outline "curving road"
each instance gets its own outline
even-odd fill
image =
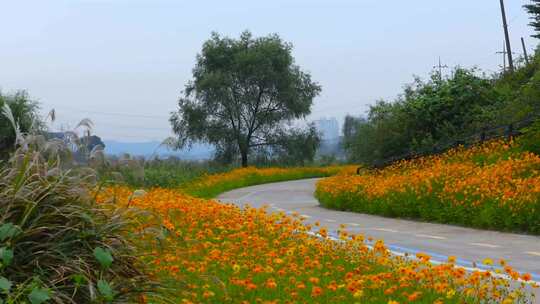
[[[506,260],[519,271],[532,273],[534,281],[540,282],[540,237],[536,236],[494,232],[446,225],[425,223],[406,220],[385,218],[377,216],[329,210],[321,207],[314,195],[316,179],[294,181],[260,185],[239,189],[222,194],[218,197],[219,201],[240,205],[249,204],[256,207],[264,205],[269,205],[272,211],[297,212],[305,217],[307,222],[319,221],[331,231],[336,231],[340,224],[346,224],[348,231],[384,240],[389,249],[397,253],[410,253],[423,252],[432,256],[434,260],[446,261],[448,256],[457,256],[460,266],[483,268],[488,266],[481,264],[485,258],[490,258],[496,261],[502,258]]]

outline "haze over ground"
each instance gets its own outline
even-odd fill
[[[414,74],[426,77],[440,56],[446,65],[477,66],[489,73],[498,72],[503,57],[494,53],[502,50],[503,34],[498,0],[412,1],[341,0],[215,1],[37,1],[0,1],[0,88],[7,93],[16,89],[27,89],[32,96],[41,102],[44,113],[54,107],[58,112],[58,121],[54,127],[73,126],[83,117],[90,117],[96,124],[95,133],[106,139],[122,141],[140,141],[161,140],[170,135],[169,112],[174,110],[181,90],[190,78],[196,55],[212,31],[235,37],[248,28],[257,36],[276,32],[285,40],[294,43],[294,55],[298,64],[323,86],[323,93],[317,98],[310,120],[325,116],[342,117],[346,114],[363,114],[378,98],[393,99],[405,84],[412,81]],[[530,53],[538,42],[530,37],[529,18],[521,6],[529,1],[513,0],[506,3],[514,53],[521,53],[519,38],[525,36]]]

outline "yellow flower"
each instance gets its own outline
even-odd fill
[[[488,258],[487,258],[483,260],[483,264],[487,265],[491,265],[489,266],[493,265],[493,260]]]
[[[354,299],[355,298],[360,298],[363,296],[364,292],[361,290],[359,290],[357,291],[353,294]]]

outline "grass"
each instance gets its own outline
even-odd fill
[[[89,191],[94,185],[95,177],[90,170],[63,170],[58,159],[57,148],[50,142],[43,146],[44,140],[37,135],[26,139],[23,146],[14,153],[8,163],[4,164],[0,170],[0,271],[0,303],[101,303],[134,301],[141,293],[152,290],[152,283],[134,252],[135,248],[129,236],[134,226],[134,212],[123,208],[107,209],[97,204]]]

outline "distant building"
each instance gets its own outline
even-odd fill
[[[321,134],[322,138],[320,138],[324,141],[329,141],[338,140],[339,138],[339,124],[336,118],[321,118],[323,119],[315,120],[314,122],[317,129]]]

